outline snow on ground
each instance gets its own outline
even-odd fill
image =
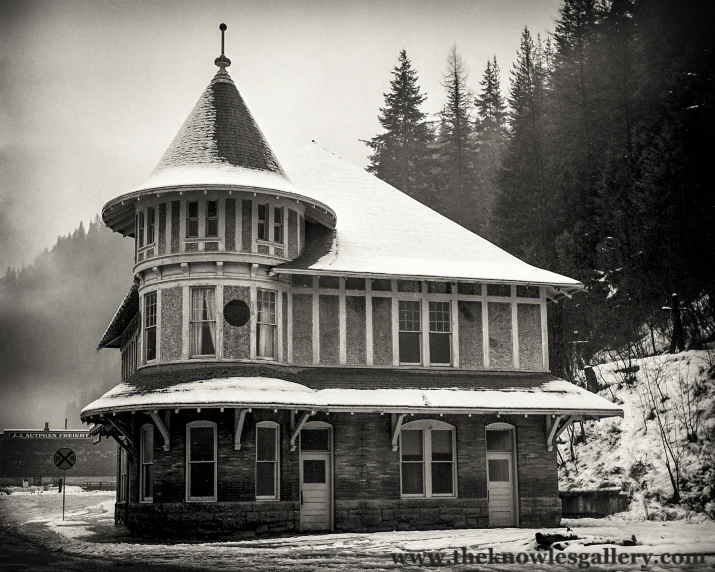
[[[599,394],[622,406],[625,418],[610,418],[585,424],[586,441],[574,446],[575,462],[572,461],[568,433],[561,435],[560,455],[565,462],[560,469],[560,489],[597,489],[606,486],[616,486],[632,492],[632,500],[628,519],[704,518],[702,512],[715,514],[714,502],[706,506],[708,498],[712,498],[711,486],[715,486],[715,451],[712,439],[715,433],[715,386],[712,382],[713,353],[708,351],[689,351],[673,355],[663,355],[634,360],[630,363],[615,362],[594,367],[599,383],[606,388]],[[664,430],[680,459],[681,477],[688,482],[680,489],[685,501],[682,506],[665,506],[673,491],[666,464],[666,455],[657,418],[652,412],[652,402],[648,395],[648,386],[654,390],[659,413],[665,422]],[[692,420],[698,418],[697,441],[687,442],[685,422],[688,417]],[[640,368],[634,373],[619,371],[630,366]],[[574,431],[580,436],[582,430],[577,426]]]
[[[213,541],[161,541],[131,537],[124,529],[113,525],[113,497],[104,492],[93,505],[91,497],[76,497],[76,508],[68,511],[64,523],[57,511],[57,503],[47,504],[49,498],[27,497],[2,497],[0,504],[0,523],[7,528],[14,521],[13,533],[28,536],[48,550],[59,550],[70,555],[120,561],[125,565],[138,564],[174,565],[215,570],[254,569],[281,571],[334,570],[386,570],[403,568],[394,563],[392,555],[397,553],[420,554],[438,551],[449,557],[463,548],[475,554],[492,550],[498,554],[503,552],[537,554],[534,538],[536,532],[567,532],[566,528],[547,530],[525,529],[482,529],[298,535],[245,540]],[[577,536],[619,541],[636,536],[637,546],[616,546],[605,544],[586,546],[577,543],[567,547],[565,553],[602,553],[604,549],[615,549],[617,554],[647,553],[656,554],[670,553],[709,554],[704,564],[695,566],[649,566],[644,569],[712,569],[715,564],[715,523],[711,521],[695,523],[684,520],[664,522],[632,522],[619,518],[569,520],[564,522]],[[480,566],[480,570],[504,570],[504,564]],[[528,569],[548,570],[555,566],[529,564]],[[29,519],[22,519],[23,514],[32,515]],[[637,564],[630,569],[643,568]],[[571,569],[576,566],[562,566]]]

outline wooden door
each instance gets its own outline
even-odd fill
[[[507,453],[487,452],[487,461],[488,496],[489,514],[489,527],[505,527],[516,526],[516,514],[515,507],[513,453]]]
[[[331,529],[331,497],[332,465],[329,453],[318,453],[313,452],[301,454],[301,531],[327,531]]]

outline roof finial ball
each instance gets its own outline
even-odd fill
[[[218,26],[221,32],[221,55],[215,59],[215,65],[219,67],[221,71],[225,71],[225,68],[230,66],[232,61],[224,55],[225,37],[225,32],[228,26],[224,23],[222,23]]]

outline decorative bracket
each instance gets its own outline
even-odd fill
[[[406,414],[399,414],[396,419],[394,423],[391,442],[393,451],[398,451],[398,441],[402,424]]]
[[[241,450],[241,437],[246,415],[246,414],[252,410],[249,409],[235,409],[234,436],[234,450]]]
[[[170,437],[167,428],[159,416],[157,410],[153,410],[148,412],[163,437],[164,443],[163,447],[164,451],[170,451]]]
[[[107,432],[127,453],[130,459],[134,459],[134,445],[131,439],[129,431],[119,422],[110,417],[108,417],[103,419],[110,425]]]
[[[548,430],[547,445],[548,451],[552,451],[558,437],[562,434],[565,429],[575,421],[578,420],[578,416],[573,416],[567,417],[559,414],[553,422],[549,416],[547,416],[547,432]]]
[[[302,428],[305,424],[312,413],[311,412],[307,412],[302,415],[298,424],[292,432],[290,441],[291,451],[295,451],[297,446],[296,443],[297,438]]]

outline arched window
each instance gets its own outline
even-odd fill
[[[401,492],[403,497],[457,497],[456,452],[455,426],[436,420],[419,420],[402,425],[400,439],[401,467]]]
[[[216,457],[217,441],[216,424],[208,421],[198,421],[187,424],[186,451],[187,474],[186,497],[188,501],[217,501],[217,482]]]
[[[140,452],[140,502],[153,502],[153,455],[154,433],[154,426],[151,424],[144,424],[141,429]]]
[[[272,421],[263,421],[256,424],[256,500],[279,500],[280,492],[280,425]]]

